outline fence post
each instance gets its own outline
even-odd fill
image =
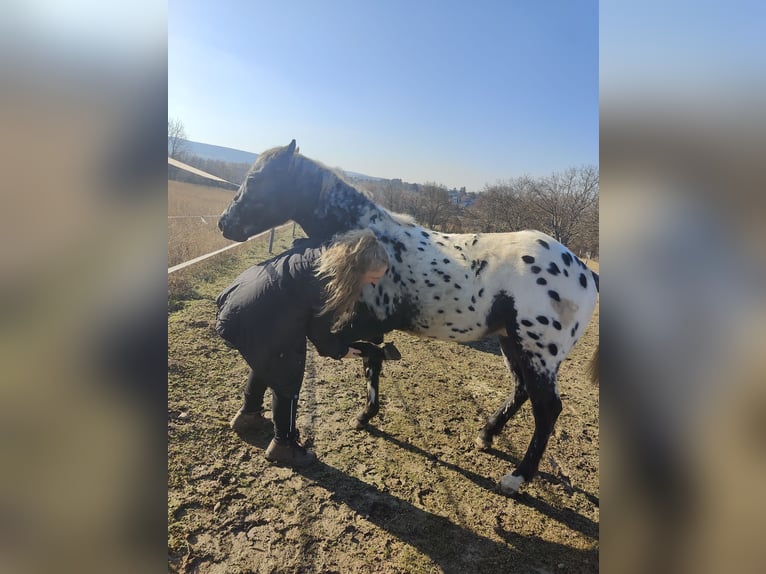
[[[268,250],[269,254],[273,254],[272,249],[274,238],[275,233],[275,229],[273,228],[272,227],[270,234],[269,242],[269,246]]]

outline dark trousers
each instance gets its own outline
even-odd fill
[[[299,393],[289,394],[272,389],[272,414],[275,438],[279,441],[289,441],[296,440],[298,436],[296,423]],[[244,404],[242,410],[246,412],[259,412],[263,409],[264,397],[267,386],[266,380],[259,376],[251,369],[248,377],[244,394]]]
[[[242,409],[244,412],[253,413],[263,411],[264,397],[267,386],[266,380],[258,376],[253,369],[250,369],[246,384],[244,395],[244,405]]]
[[[274,433],[275,439],[279,442],[290,442],[298,439],[298,433],[296,425],[298,398],[298,394],[285,396],[277,392],[272,390],[272,412],[274,427]]]

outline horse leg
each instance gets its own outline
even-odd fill
[[[364,356],[363,361],[367,390],[367,407],[352,420],[352,426],[358,430],[365,428],[371,418],[378,414],[379,410],[379,379],[382,368],[382,357],[374,357]]]
[[[514,395],[505,402],[488,420],[475,439],[475,445],[481,450],[487,450],[491,448],[494,437],[500,433],[507,422],[519,409],[525,403],[528,398],[526,390],[521,382],[517,382]]]
[[[532,368],[528,358],[522,357],[523,364],[521,366],[525,384],[532,406],[535,423],[535,430],[523,460],[514,471],[502,477],[499,486],[502,493],[510,495],[517,493],[522,484],[531,480],[536,473],[543,453],[546,447],[556,421],[562,409],[562,404],[556,389],[556,372],[545,372],[541,373]]]
[[[528,399],[528,395],[520,372],[514,368],[510,360],[510,340],[506,337],[499,337],[499,341],[504,358],[514,380],[515,386],[514,393],[488,420],[475,439],[475,445],[481,450],[487,450],[492,447],[493,438],[500,433],[508,421]]]

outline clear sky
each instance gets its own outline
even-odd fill
[[[170,0],[168,16],[168,116],[183,121],[188,139],[257,153],[295,138],[303,154],[331,166],[375,176],[421,183],[429,181],[478,192],[486,184],[526,174],[538,176],[586,164],[598,165],[598,2],[594,1],[543,0],[475,1],[430,0],[344,1],[339,0],[239,1],[208,1]]]

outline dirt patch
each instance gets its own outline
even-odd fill
[[[397,332],[388,336],[402,352],[402,360],[385,364],[381,385],[381,412],[364,431],[351,430],[350,421],[364,405],[365,390],[360,361],[334,361],[319,357],[311,348],[297,420],[304,440],[318,455],[320,463],[300,471],[269,464],[262,456],[272,432],[268,428],[242,440],[228,429],[228,420],[238,408],[247,370],[237,353],[224,345],[208,325],[215,313],[214,296],[234,275],[194,286],[198,297],[169,315],[168,496],[168,534],[170,571],[188,573],[377,572],[594,572],[598,571],[599,487],[598,389],[586,381],[587,364],[598,342],[598,309],[584,336],[561,367],[559,386],[564,407],[540,466],[541,473],[514,499],[498,494],[495,483],[522,458],[533,431],[532,411],[527,403],[496,440],[492,452],[476,452],[472,442],[483,422],[510,394],[510,378],[495,342],[484,341],[468,345],[422,340]]]

